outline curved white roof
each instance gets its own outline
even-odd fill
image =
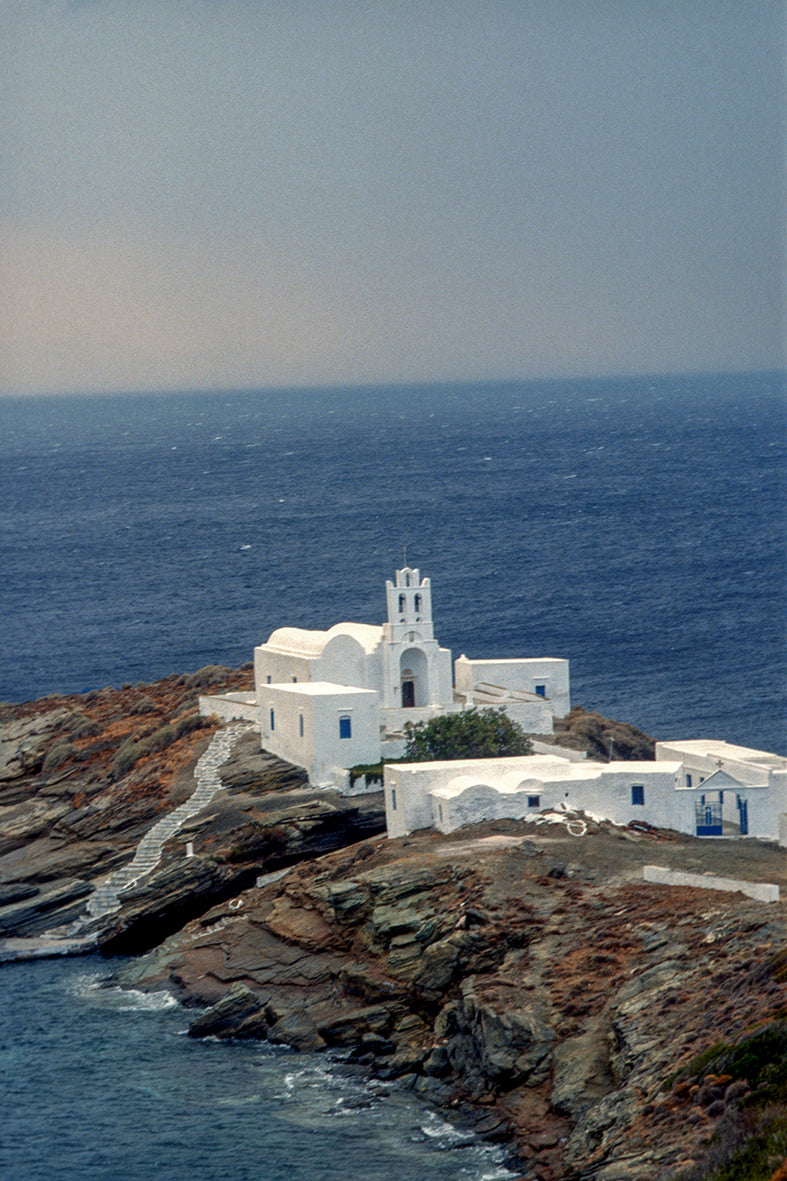
[[[512,771],[503,775],[499,781],[497,787],[501,792],[510,793],[515,793],[520,792],[524,793],[537,792],[543,790],[544,785],[542,780],[531,776],[527,777],[523,776],[521,771]]]
[[[449,799],[459,796],[468,790],[481,790],[497,794],[497,788],[477,778],[467,774],[460,774],[451,779],[448,783],[435,788],[429,793],[433,796],[438,796],[443,799]]]
[[[382,628],[378,626],[347,622],[342,622],[331,627],[326,634],[326,643],[338,636],[347,636],[357,641],[368,655],[377,648],[382,636]]]
[[[328,631],[310,630],[288,627],[279,628],[272,633],[265,647],[286,653],[308,658],[315,658],[321,656],[329,642],[339,637],[348,637],[356,641],[368,655],[378,647],[382,634],[382,627],[348,622],[333,625]]]
[[[320,656],[328,639],[328,633],[324,631],[310,630],[288,627],[284,627],[275,630],[269,638],[265,647],[306,657]]]

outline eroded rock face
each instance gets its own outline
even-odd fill
[[[0,724],[0,783],[11,781],[38,772],[41,768],[52,735],[68,714],[68,709],[56,708],[28,716],[14,717]]]
[[[431,1103],[476,1103],[513,1136],[524,1167],[540,1178],[669,1178],[683,1160],[696,1159],[746,1088],[745,1080],[727,1079],[706,1091],[685,1078],[694,1055],[740,1031],[742,1022],[767,1021],[787,1002],[777,951],[785,947],[785,908],[726,895],[647,885],[636,877],[655,853],[678,866],[708,855],[697,841],[624,840],[603,830],[582,841],[508,824],[509,843],[491,845],[425,833],[401,841],[366,843],[294,868],[279,882],[248,891],[216,908],[118,975],[133,987],[170,987],[184,1002],[210,1006],[191,1028],[192,1036],[261,1037],[302,1049],[338,1048],[382,1077],[399,1078]],[[566,870],[560,878],[548,873],[558,861]],[[768,868],[784,867],[776,849]]]
[[[53,698],[17,706],[0,705],[0,881],[8,884],[9,897],[0,896],[0,936],[31,936],[73,922],[83,911],[72,896],[70,882],[83,882],[80,898],[92,891],[94,882],[131,860],[137,843],[156,821],[186,799],[195,788],[194,767],[218,725],[195,714],[199,692],[247,687],[251,672],[209,667],[194,674],[169,677],[155,683]],[[189,920],[266,872],[340,848],[384,829],[382,795],[349,800],[310,788],[305,772],[261,750],[257,733],[242,736],[221,772],[224,789],[166,845],[156,875],[121,896],[121,911],[107,920],[101,946],[114,953],[131,954],[147,950]],[[189,842],[197,855],[192,862],[184,858]]]
[[[612,1181],[667,1180],[701,1158],[714,1132],[753,1089],[746,1075],[697,1067],[707,1049],[774,1020],[787,1004],[787,909],[734,896],[642,884],[643,863],[787,883],[784,852],[751,842],[704,842],[662,833],[638,834],[589,821],[586,839],[511,821],[447,837],[426,831],[392,843],[380,837],[384,822],[381,796],[343,798],[310,788],[302,772],[262,752],[254,735],[241,741],[222,770],[224,789],[168,843],[156,872],[124,895],[122,909],[107,920],[102,944],[107,952],[150,951],[117,974],[132,987],[169,987],[186,1003],[207,1008],[192,1026],[192,1036],[253,1037],[308,1050],[335,1049],[437,1104],[473,1103],[484,1132],[513,1137],[527,1176]],[[215,683],[216,669],[188,677],[0,710],[7,741],[0,792],[0,936],[36,933],[75,917],[95,879],[129,858],[142,832],[194,790],[193,767],[214,728],[190,729],[196,693]],[[574,728],[584,741],[607,743],[606,720],[579,712]],[[256,878],[285,870],[287,875],[257,889]],[[629,752],[644,757],[635,731]]]

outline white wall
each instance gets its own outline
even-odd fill
[[[459,760],[451,762],[388,765],[385,769],[386,817],[390,836],[400,836],[417,829],[436,825],[448,833],[461,825],[489,819],[518,818],[559,807],[584,811],[622,825],[638,819],[659,827],[675,828],[687,832],[694,832],[694,793],[676,791],[675,786],[681,772],[681,764],[644,762],[608,764],[571,762],[554,756],[530,756],[497,760]],[[632,787],[643,787],[644,805],[632,803]],[[539,795],[538,809],[528,807],[528,796]]]
[[[381,689],[381,660],[379,652],[367,653],[363,646],[352,636],[340,633],[331,637],[320,656],[315,660],[312,679],[328,682],[377,690]]]
[[[258,726],[258,710],[255,693],[239,692],[232,692],[227,694],[210,696],[200,696],[198,700],[199,712],[201,716],[208,716],[215,715],[225,721],[240,720],[247,720]]]
[[[387,828],[389,837],[401,836],[419,829],[433,826],[432,802],[430,794],[434,789],[445,786],[460,775],[470,775],[477,781],[489,782],[499,780],[507,774],[518,772],[522,777],[538,775],[539,767],[569,766],[568,761],[552,756],[528,756],[515,758],[446,761],[426,763],[390,764],[385,765],[384,784]],[[393,792],[397,800],[394,806]]]
[[[294,678],[298,683],[311,682],[312,659],[300,655],[277,652],[266,645],[255,647],[254,656],[255,684],[258,701],[260,701],[268,683],[283,684],[295,683]]]
[[[553,733],[553,714],[548,701],[527,703],[516,703],[508,701],[503,701],[500,706],[511,720],[520,725],[527,734],[534,734],[547,735]],[[484,704],[479,704],[478,708],[484,708]]]
[[[469,660],[464,654],[456,660],[454,666],[456,691],[472,699],[474,686],[481,683],[487,683],[509,689],[535,694],[537,685],[545,686],[545,699],[549,702],[553,716],[563,716],[570,711],[569,662],[558,658],[486,660]]]
[[[314,739],[315,749],[314,772],[310,777],[315,784],[333,783],[335,769],[378,762],[381,756],[379,717],[377,694],[369,691],[348,691],[334,699],[324,698],[314,713]],[[341,738],[339,723],[340,717],[349,717],[351,722],[351,738]]]
[[[311,782],[317,786],[328,786],[334,782],[337,770],[359,764],[380,761],[379,718],[376,693],[366,690],[347,688],[318,682],[308,684],[263,686],[259,710],[262,746],[274,754],[307,770]],[[349,716],[351,733],[349,738],[340,738],[340,720]],[[274,725],[271,729],[270,710],[274,713]],[[303,735],[299,724],[303,718]]]
[[[787,760],[775,754],[735,746],[722,741],[704,740],[656,742],[656,761],[679,757],[683,763],[683,784],[690,778],[695,800],[704,790],[709,794],[724,791],[724,820],[737,825],[739,817],[736,800],[738,796],[747,802],[749,836],[781,841],[779,815],[787,809]]]

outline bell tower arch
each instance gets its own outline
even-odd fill
[[[430,579],[421,577],[419,569],[406,565],[395,572],[395,581],[386,581],[387,621],[383,626],[382,653],[382,708],[388,710],[431,709],[451,704],[453,697],[450,652],[439,647],[434,635]]]
[[[396,642],[406,642],[410,634],[414,632],[419,642],[434,640],[431,597],[431,584],[428,578],[421,579],[418,568],[405,567],[396,571],[395,583],[387,579],[386,588],[389,640]]]

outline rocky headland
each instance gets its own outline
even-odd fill
[[[311,788],[302,772],[261,751],[253,731],[243,735],[219,770],[220,790],[165,843],[156,867],[120,895],[118,909],[90,922],[85,907],[97,884],[131,858],[142,835],[193,792],[195,768],[219,725],[197,715],[197,694],[248,686],[250,671],[210,668],[153,683],[0,708],[0,956],[28,940],[55,943],[84,923],[92,947],[129,957],[114,974],[127,987],[170,990],[195,1011],[190,1031],[194,1037],[265,1038],[297,1050],[326,1051],[472,1120],[479,1131],[510,1142],[524,1177],[631,1181],[779,1179],[787,1176],[787,908],[729,893],[645,884],[644,864],[777,883],[787,890],[785,850],[754,840],[698,840],[641,826],[624,829],[586,819],[584,836],[572,836],[562,823],[497,822],[445,836],[428,831],[386,840],[381,794],[345,798]],[[650,740],[633,728],[577,709],[561,723],[558,742],[620,757],[646,758]]]

